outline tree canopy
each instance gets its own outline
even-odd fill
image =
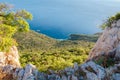
[[[28,24],[27,20],[32,20],[32,14],[25,10],[17,10],[15,11],[11,5],[3,3],[0,3],[0,51],[6,51],[10,49],[10,47],[11,47],[17,44],[16,42],[12,37],[16,32],[21,31],[29,31],[29,22]]]

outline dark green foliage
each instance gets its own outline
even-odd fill
[[[114,59],[109,57],[104,56],[100,56],[97,60],[95,60],[96,63],[104,67],[105,68],[109,67],[114,65],[115,63]]]
[[[96,42],[99,36],[97,35],[91,35],[79,34],[72,34],[69,36],[69,40],[82,40],[87,41]]]
[[[79,73],[81,76],[86,76],[86,72],[82,71],[84,70],[80,68]]]
[[[16,43],[14,39],[12,37],[16,32],[21,31],[28,31],[29,29],[29,25],[27,21],[26,20],[32,19],[32,15],[28,12],[24,10],[16,11],[12,11],[11,6],[7,4],[0,3],[0,51],[8,51],[10,48],[11,47],[15,45],[16,45]]]
[[[31,30],[28,32],[18,32],[12,37],[15,39],[19,46],[18,45],[18,50],[25,50],[26,48],[27,52],[29,49],[29,51],[36,50],[34,51],[45,50],[49,50],[52,46],[53,45],[58,41],[54,39],[47,36],[43,34],[40,34]]]
[[[108,18],[100,27],[100,28],[104,30],[106,27],[111,27],[111,24],[115,21],[119,20],[120,18],[120,13],[119,13],[115,14],[115,15]]]
[[[87,71],[97,74],[94,70],[94,69],[89,66],[85,68],[87,69],[85,70],[89,70]]]
[[[117,13],[115,16],[115,20],[119,20],[120,18],[120,13]]]

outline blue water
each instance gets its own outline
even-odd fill
[[[15,7],[15,9],[25,9],[31,12],[32,13],[34,17],[32,21],[29,21],[31,28],[32,29],[36,30],[40,30],[40,32],[48,35],[52,37],[60,39],[62,38],[66,38],[69,34],[74,33],[91,34],[101,31],[98,27],[99,27],[99,25],[103,23],[108,17],[115,14],[115,13],[120,11],[120,0],[0,0],[0,2],[5,2],[13,4]]]

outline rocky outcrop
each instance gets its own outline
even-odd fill
[[[12,76],[7,74],[9,73],[4,72],[6,73],[3,72],[5,71],[9,71],[13,70],[13,67],[18,68],[20,67],[19,57],[17,47],[13,46],[10,50],[9,52],[0,52],[0,80],[9,80],[9,76],[10,77]],[[8,78],[8,79],[4,79],[4,77]],[[11,71],[10,73],[12,73]],[[11,67],[10,68],[10,66],[11,66]]]
[[[5,75],[7,72],[7,76],[6,76],[0,80],[119,80],[120,78],[120,64],[117,64],[112,67],[108,68],[106,68],[106,69],[101,66],[96,64],[95,62],[91,61],[90,61],[85,63],[80,66],[75,64],[74,67],[70,67],[66,68],[63,70],[55,72],[54,71],[50,71],[49,74],[46,74],[38,71],[35,67],[36,66],[34,66],[30,64],[28,65],[24,68],[15,68],[9,65],[4,67],[2,70]]]
[[[106,28],[101,36],[96,43],[94,47],[89,54],[89,59],[93,59],[91,58],[98,56],[102,54],[107,54],[112,50],[116,48],[120,43],[120,20],[116,21],[115,21],[111,26]]]
[[[16,67],[20,67],[19,57],[17,47],[13,46],[10,50],[9,52],[0,52],[0,66],[12,65]]]
[[[3,73],[4,73],[11,76],[8,78],[5,77],[2,79],[6,80],[4,79],[9,80],[15,80],[13,79],[17,80],[15,79],[20,80],[99,80],[104,79],[106,75],[105,70],[105,69],[91,61],[89,62],[88,62],[80,66],[79,67],[76,63],[74,66],[75,67],[69,67],[64,69],[64,70],[56,72],[52,71],[51,70],[49,74],[45,74],[38,71],[34,66],[29,64],[29,66],[28,64],[25,68],[21,69],[23,68],[15,68],[9,65],[4,67],[5,68],[2,68]]]

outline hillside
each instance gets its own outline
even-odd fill
[[[48,49],[52,47],[52,45],[56,44],[57,40],[54,39],[45,35],[40,33],[40,34],[34,31],[30,30],[29,32],[19,32],[14,35],[14,39],[17,41],[18,45],[18,49],[21,50],[27,50],[25,49],[30,50],[40,50],[44,49],[44,50]]]
[[[37,51],[42,50],[48,50],[54,48],[66,47],[70,46],[68,47],[78,46],[82,46],[86,47],[90,45],[90,43],[93,43],[97,41],[98,37],[99,36],[95,37],[94,35],[90,36],[90,38],[88,38],[88,35],[81,36],[81,34],[78,34],[79,35],[75,37],[80,39],[77,40],[76,38],[75,40],[71,38],[72,39],[68,38],[68,40],[58,40],[53,38],[41,33],[36,32],[32,30],[28,31],[30,32],[20,32],[16,33],[13,37],[16,41],[18,44],[18,49],[21,50],[25,50],[25,49],[29,50],[33,49],[34,50],[39,50]],[[85,42],[86,42],[86,44],[81,44]],[[73,34],[76,35],[77,35],[77,34]]]
[[[72,34],[69,36],[69,40],[81,40],[93,42],[96,42],[98,38],[100,35],[100,34],[86,35],[88,34]]]
[[[55,70],[59,70],[63,69],[68,66],[71,66],[76,62],[80,64],[84,62],[88,56],[88,54],[91,48],[92,48],[94,44],[95,43],[82,40],[61,40],[57,40],[47,36],[43,34],[32,31],[26,33],[24,32],[15,34],[14,38],[18,43],[18,48],[20,55],[20,61],[22,66],[24,66],[28,63],[31,63],[37,66],[37,68],[41,71],[47,71],[49,69]]]
[[[40,33],[30,30],[29,32],[20,32],[16,33],[13,37],[16,41],[18,44],[18,50],[22,51],[21,50],[33,51],[31,50],[35,51],[33,50],[37,51],[44,50],[48,50],[58,48],[65,48],[69,47],[70,48],[78,46],[79,48],[79,46],[86,47],[91,47],[91,44],[94,44],[98,38],[97,36],[95,40],[94,37],[95,36],[91,36],[90,40],[87,36],[89,35],[84,35],[84,38],[82,38],[82,36],[80,40],[69,40],[71,39],[65,40],[58,40],[50,37],[44,34]],[[77,37],[79,38],[81,36]],[[85,37],[86,39],[86,40],[84,39]],[[93,40],[95,41],[90,41]],[[78,34],[80,35],[82,34]]]

